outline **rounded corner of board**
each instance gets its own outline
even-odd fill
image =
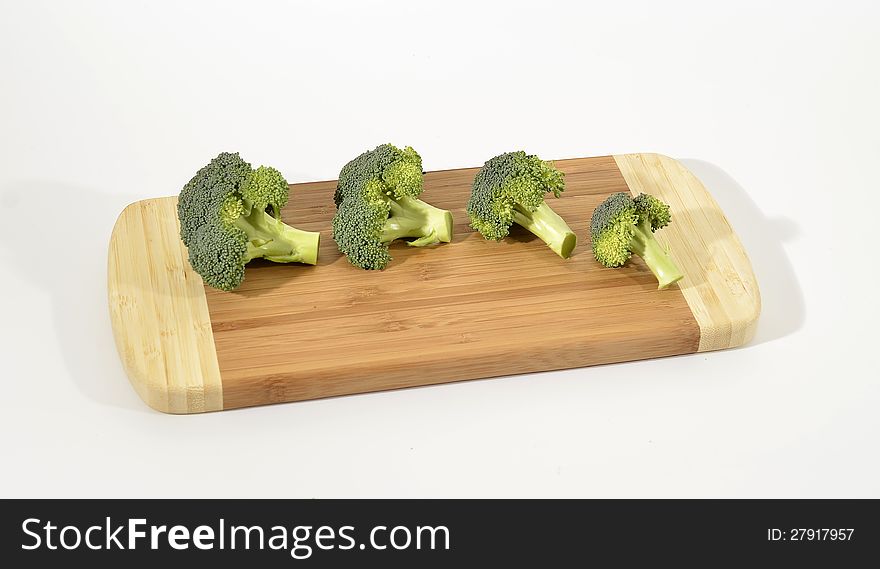
[[[132,351],[125,332],[120,330],[114,324],[114,334],[123,368],[132,387],[145,404],[153,410],[166,414],[180,415],[185,414],[193,414],[223,410],[222,393],[219,383],[213,385],[204,383],[187,385],[189,378],[179,375],[167,375],[163,377],[156,374],[154,369]]]
[[[166,414],[175,414],[188,413],[188,410],[175,408],[172,404],[172,395],[166,385],[160,384],[155,382],[151,382],[149,377],[144,370],[140,370],[132,367],[123,358],[123,366],[129,381],[137,394],[146,405],[155,411]]]
[[[137,200],[126,205],[118,214],[111,233],[111,244],[116,240],[121,229],[123,228],[134,219],[142,215],[145,209],[154,206],[159,205],[167,207],[170,206],[176,208],[176,197],[165,197],[163,198],[154,198]]]
[[[614,154],[614,159],[631,192],[652,194],[670,205],[673,215],[673,222],[657,234],[660,241],[666,244],[685,275],[680,288],[700,328],[699,352],[737,347],[748,343],[754,336],[761,309],[761,299],[758,284],[748,256],[727,218],[704,184],[679,160],[657,153]]]
[[[761,310],[760,299],[750,304],[746,303],[738,315],[729,319],[727,323],[719,323],[700,325],[700,340],[698,352],[703,352],[734,348],[740,347],[750,343],[753,339],[757,328]]]
[[[186,250],[179,238],[175,198],[136,201],[122,210],[114,226],[109,245],[107,270],[108,302],[114,339],[125,371],[133,387],[146,404],[157,411],[174,414],[198,413],[223,409],[222,387],[204,285],[189,266]]]

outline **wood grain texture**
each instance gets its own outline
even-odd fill
[[[111,320],[118,350],[128,377],[138,394],[153,408],[167,413],[193,413],[223,409],[222,388],[204,286],[200,278],[189,266],[186,250],[179,238],[175,198],[161,198],[137,202],[128,206],[119,216],[111,236],[108,258],[108,289]]]
[[[578,235],[579,243],[572,257],[563,261],[535,237],[515,225],[510,237],[501,242],[488,242],[469,228],[464,208],[476,168],[426,173],[424,200],[453,212],[456,220],[453,243],[415,249],[396,241],[391,248],[394,259],[385,271],[365,271],[352,267],[337,250],[330,234],[335,181],[295,184],[283,217],[295,227],[322,233],[318,266],[282,265],[259,261],[250,263],[244,285],[232,293],[206,288],[190,268],[177,233],[175,197],[135,203],[121,214],[111,241],[109,268],[110,305],[119,350],[135,388],[153,408],[172,412],[198,412],[456,381],[691,353],[720,344],[715,335],[731,346],[750,337],[732,322],[724,336],[724,317],[740,318],[735,310],[715,307],[703,289],[719,286],[713,267],[743,268],[743,282],[755,283],[747,263],[733,264],[726,258],[692,266],[690,258],[706,261],[696,248],[709,244],[712,252],[730,253],[721,241],[735,237],[706,191],[679,172],[689,192],[675,195],[673,227],[681,227],[682,244],[674,246],[674,255],[688,274],[682,285],[699,291],[702,305],[684,296],[677,285],[658,292],[652,273],[637,258],[623,269],[604,269],[591,257],[588,221],[594,207],[610,194],[649,183],[646,172],[630,166],[625,180],[618,165],[629,158],[608,156],[555,161],[567,177],[564,197],[548,201]],[[650,172],[654,162],[640,157]],[[706,240],[693,239],[695,231],[707,236]],[[702,338],[705,323],[711,342]],[[701,310],[713,317],[694,316]],[[728,297],[715,294],[720,304]]]
[[[681,163],[666,156],[655,154],[615,155],[615,160],[632,193],[651,193],[669,204],[673,212],[673,223],[658,233],[658,239],[666,244],[685,275],[679,285],[700,327],[699,352],[739,346],[751,340],[754,335],[761,308],[759,288],[748,257],[739,240],[722,211],[701,182]]]

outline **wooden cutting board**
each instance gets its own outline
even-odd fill
[[[760,310],[759,290],[746,253],[724,215],[700,181],[676,160],[656,154],[632,154],[554,161],[567,177],[563,198],[547,200],[577,234],[579,242],[571,259],[561,260],[537,238],[518,227],[503,242],[489,242],[470,229],[464,209],[477,168],[427,172],[423,199],[455,215],[455,235],[452,243],[415,249],[397,241],[392,246],[393,260],[385,271],[365,271],[352,267],[337,250],[330,233],[335,181],[295,184],[283,216],[293,226],[322,233],[318,266],[282,265],[260,261],[249,264],[243,286],[233,293],[206,288],[189,266],[186,250],[179,238],[175,196],[131,203],[121,214],[111,236],[108,265],[109,304],[116,343],[129,378],[140,396],[154,409],[172,413],[193,413],[381,390],[692,353],[741,345],[752,338]],[[639,259],[620,269],[604,269],[591,256],[588,225],[593,208],[610,194],[619,191],[648,192],[671,204],[673,223],[658,234],[686,276],[667,290],[657,290],[655,278]]]

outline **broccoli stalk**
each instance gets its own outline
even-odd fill
[[[537,236],[562,258],[569,258],[576,244],[576,237],[567,224],[547,203],[543,202],[532,212],[516,203],[513,209],[513,221]]]
[[[647,219],[642,219],[634,228],[631,248],[632,252],[640,257],[658,280],[658,288],[662,289],[682,279],[683,275],[666,251],[655,238]]]
[[[263,210],[251,207],[249,213],[237,217],[233,222],[234,226],[244,231],[247,237],[246,253],[244,259],[245,263],[257,258],[263,258],[270,261],[281,263],[299,262],[313,265],[317,263],[317,258],[320,233],[300,230],[290,226]]]
[[[635,198],[626,193],[620,192],[610,196],[594,210],[591,221],[592,250],[597,261],[607,267],[613,268],[623,266],[633,254],[640,256],[658,281],[658,288],[663,289],[682,279],[683,275],[665,249],[659,244],[654,235],[655,231],[667,225],[671,220],[669,206],[651,195],[641,194]]]
[[[537,236],[562,258],[569,258],[576,245],[576,236],[566,223],[545,201],[545,193],[552,192],[557,199],[564,190],[564,175],[549,162],[543,161],[536,156],[517,151],[499,155],[487,161],[474,178],[471,195],[467,207],[472,227],[489,240],[501,240],[509,234],[510,227],[514,222]]]
[[[411,246],[424,246],[439,242],[451,242],[453,220],[451,212],[433,206],[421,200],[407,196],[395,200],[389,200],[390,215],[385,223],[379,240],[383,243],[389,243],[397,239],[417,238],[407,243]]]

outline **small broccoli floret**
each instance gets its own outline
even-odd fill
[[[421,157],[412,147],[401,150],[390,144],[384,144],[362,154],[345,165],[341,170],[334,198],[337,210],[332,222],[334,238],[340,250],[354,266],[365,269],[384,269],[391,259],[388,249],[389,243],[396,239],[414,239],[407,243],[412,247],[452,241],[453,218],[451,212],[437,208],[417,198],[423,190],[423,174]]]
[[[289,188],[281,173],[273,168],[262,166],[255,170],[236,153],[221,153],[191,179],[183,188],[178,197],[178,212],[181,239],[187,247],[191,266],[209,286],[228,291],[237,288],[244,279],[246,264],[257,257],[280,263],[296,262],[316,264],[320,233],[299,230],[285,224],[280,220],[280,210],[288,202]]]
[[[654,231],[662,228],[669,224],[671,217],[669,206],[660,200],[648,194],[641,194],[635,198],[622,192],[611,195],[594,210],[591,221],[592,250],[597,261],[603,265],[612,268],[624,265],[633,253],[640,256],[658,280],[658,289],[666,288],[684,277],[669,255],[660,245],[654,237]]]
[[[565,221],[545,203],[545,193],[552,192],[557,199],[564,190],[564,174],[555,168],[552,163],[521,151],[515,151],[497,156],[486,162],[475,177],[467,209],[471,222],[471,226],[489,240],[500,240],[507,236],[512,222],[521,225],[544,241],[551,249],[563,258],[569,258],[576,245],[576,237]]]
[[[272,167],[261,166],[248,174],[242,183],[241,194],[244,199],[250,201],[253,207],[266,211],[271,210],[272,215],[277,219],[281,219],[280,210],[287,204],[289,197],[289,186],[280,172]]]

